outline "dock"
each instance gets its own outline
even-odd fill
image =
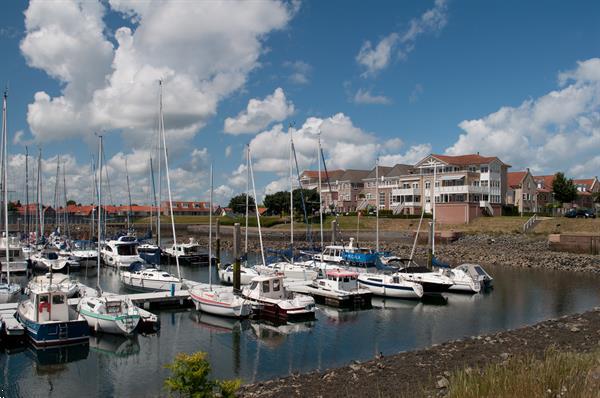
[[[316,303],[339,308],[354,308],[358,309],[363,308],[371,308],[372,293],[354,292],[343,293],[330,290],[320,289],[313,286],[312,281],[297,281],[295,282],[288,282],[284,287],[289,291],[312,296],[315,300]]]

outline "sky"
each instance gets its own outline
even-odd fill
[[[378,158],[381,164],[414,163],[430,153],[460,154],[473,153],[498,157],[516,171],[530,168],[535,175],[562,171],[575,178],[598,176],[600,168],[600,3],[591,1],[499,2],[466,0],[360,1],[141,1],[113,0],[4,2],[0,16],[0,82],[8,88],[9,186],[13,198],[25,199],[25,147],[35,157],[41,148],[44,201],[53,205],[58,160],[62,159],[58,190],[82,204],[93,201],[91,162],[98,156],[98,134],[104,137],[107,202],[127,203],[126,162],[133,203],[148,203],[151,199],[150,157],[157,159],[158,80],[163,80],[163,107],[171,186],[175,200],[207,200],[210,164],[214,170],[215,202],[225,204],[231,196],[246,190],[245,145],[250,144],[257,195],[289,189],[289,133],[293,136],[300,170],[317,167],[317,142],[320,137],[328,168],[372,168]],[[34,189],[35,160],[30,157],[30,191]]]

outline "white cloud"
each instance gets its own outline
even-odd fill
[[[25,134],[23,130],[18,130],[17,132],[16,130],[13,140],[13,144],[16,145],[24,146],[31,145],[33,140],[25,138]]]
[[[434,7],[426,11],[418,18],[412,19],[407,30],[402,33],[393,32],[381,39],[378,44],[374,46],[369,40],[365,41],[356,57],[357,62],[364,70],[361,77],[372,77],[389,65],[395,54],[395,58],[405,58],[414,48],[417,38],[422,35],[428,33],[436,33],[442,30],[447,23],[447,4],[446,0],[435,0]]]
[[[123,27],[113,32],[104,24],[105,3],[90,1],[63,2],[59,8],[47,1],[33,0],[25,13],[26,36],[21,43],[21,50],[30,66],[43,70],[63,85],[61,96],[53,97],[43,91],[36,93],[28,109],[28,123],[36,141],[45,142],[89,135],[96,130],[122,130],[128,144],[151,146],[152,131],[156,124],[158,80],[164,79],[164,100],[165,124],[171,139],[183,147],[215,113],[218,102],[243,86],[249,72],[258,66],[266,35],[275,30],[284,28],[293,15],[294,6],[278,1],[247,2],[239,1],[216,2],[150,1],[145,2],[110,0],[108,6],[134,20],[133,28]],[[116,40],[116,47],[105,37],[113,34]]]
[[[363,67],[365,68],[365,72],[361,75],[364,77],[375,75],[377,72],[387,67],[392,57],[392,52],[399,39],[399,35],[396,33],[392,33],[380,40],[380,42],[374,47],[370,41],[365,41],[356,57],[356,61]]]
[[[453,145],[446,149],[447,154],[458,154],[478,152],[497,156],[517,169],[529,167],[535,172],[551,173],[560,170],[568,170],[576,177],[599,174],[592,160],[600,151],[600,60],[596,58],[578,63],[577,69],[559,74],[559,80],[563,87],[537,98],[526,100],[517,107],[506,106],[480,119],[462,121],[459,126],[464,131]]]
[[[278,122],[283,120],[294,113],[294,106],[292,102],[287,100],[284,92],[282,88],[277,88],[273,93],[267,96],[263,100],[257,99],[250,99],[247,106],[246,110],[241,112],[234,118],[229,117],[225,119],[224,128],[224,132],[235,135],[247,133],[255,133],[265,128],[273,122]]]
[[[284,67],[289,68],[291,72],[288,78],[292,83],[297,84],[308,84],[310,80],[310,75],[312,71],[312,66],[304,61],[296,60],[298,61],[285,61],[283,64]]]
[[[234,190],[230,187],[226,185],[221,185],[213,189],[213,202],[216,204],[221,204],[221,206],[225,207],[229,204],[229,199],[233,196]]]
[[[409,147],[406,152],[402,154],[388,154],[380,156],[380,164],[384,166],[393,166],[397,164],[414,164],[421,160],[427,156],[432,152],[432,148],[431,144],[419,144]]]
[[[226,158],[229,158],[231,156],[232,150],[232,149],[231,145],[227,145],[229,146],[226,146],[224,154]]]
[[[382,95],[373,95],[370,90],[358,89],[352,101],[357,104],[381,104],[386,105],[391,103],[391,99]]]

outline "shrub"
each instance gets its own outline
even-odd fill
[[[203,352],[199,352],[192,354],[179,353],[171,364],[165,366],[171,370],[171,376],[165,380],[165,388],[171,393],[176,393],[179,397],[202,398],[210,398],[214,397],[233,398],[241,383],[239,380],[228,380],[222,381],[209,379],[209,375],[211,370],[210,364],[206,358],[207,354]]]

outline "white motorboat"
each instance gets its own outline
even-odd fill
[[[119,277],[122,284],[129,289],[139,291],[170,291],[181,290],[185,288],[185,285],[183,281],[167,272],[154,268],[153,268],[136,271],[125,271],[121,272]]]
[[[72,249],[70,253],[72,259],[76,261],[83,267],[88,267],[96,265],[97,257],[98,253],[97,248],[92,247],[92,242],[86,241],[75,241]]]
[[[27,334],[34,344],[43,346],[69,344],[89,339],[89,328],[86,320],[75,311],[69,307],[66,293],[56,286],[51,284],[50,286],[35,286],[29,290],[29,299],[22,301],[18,307],[16,317],[25,328]]]
[[[123,299],[107,295],[109,296],[89,297],[82,297],[79,302],[77,308],[79,312],[86,320],[90,328],[97,332],[126,335],[133,333],[140,320],[140,315],[136,306],[127,298]]]
[[[30,259],[35,269],[39,271],[48,272],[48,271],[57,272],[67,273],[69,265],[69,260],[65,258],[61,258],[56,251],[48,250],[42,250],[42,251],[31,255]]]
[[[253,268],[249,267],[240,266],[240,285],[247,285],[251,284],[253,278],[260,276],[257,270]],[[228,284],[233,284],[233,265],[229,265],[225,268],[220,268],[218,271],[218,275],[221,283]]]
[[[451,278],[443,274],[432,270],[426,267],[417,265],[411,261],[405,262],[404,267],[399,269],[397,273],[406,280],[409,281],[418,283],[422,285],[425,293],[440,293],[448,291],[454,284]]]
[[[256,265],[255,268],[259,274],[263,274],[282,273],[286,279],[310,281],[318,278],[319,272],[303,264],[296,264],[283,261],[264,265]]]
[[[308,294],[314,297],[317,303],[338,307],[366,308],[370,308],[371,302],[372,292],[359,286],[357,281],[358,273],[353,272],[341,269],[329,270],[324,278],[319,278],[308,284],[296,281],[288,281],[286,286],[288,289],[296,292]]]
[[[115,240],[109,240],[105,242],[101,250],[101,258],[106,265],[117,268],[128,268],[131,263],[143,261],[137,252],[137,247],[138,243],[135,237],[127,235],[126,236],[122,236]]]
[[[51,285],[59,289],[64,292],[69,298],[73,297],[79,293],[79,285],[77,281],[71,279],[68,275],[47,273],[48,274],[37,276],[30,280],[28,284],[28,289],[38,289],[36,290],[45,289],[49,289]]]
[[[245,287],[242,291],[242,295],[253,303],[253,311],[260,317],[278,321],[284,321],[304,319],[314,319],[315,315],[315,301],[312,297],[302,294],[296,294],[287,291],[283,283],[283,276],[279,275],[272,275],[270,276],[261,276],[255,277],[249,287]]]
[[[493,278],[485,271],[481,265],[475,264],[466,263],[458,266],[450,270],[454,273],[463,274],[465,279],[468,277],[480,286],[480,290],[491,288],[493,285]],[[456,290],[451,288],[450,290]]]
[[[3,233],[2,237],[0,237],[0,258],[6,258],[6,251],[8,250],[9,257],[12,258],[18,257],[22,250],[21,245],[18,239],[13,236],[9,236],[7,240],[6,233]]]
[[[408,299],[420,299],[424,293],[424,287],[420,284],[406,280],[403,276],[396,273],[392,274],[360,273],[358,277],[358,283],[360,286],[370,290],[373,294],[378,296]]]
[[[368,248],[363,248],[355,246],[354,242],[354,238],[350,238],[348,245],[330,245],[326,246],[322,253],[317,253],[313,255],[314,260],[325,263],[334,264],[343,264],[347,262],[345,258],[344,259],[344,254],[373,254],[372,250]]]
[[[175,256],[179,258],[180,263],[192,265],[203,264],[208,264],[209,257],[207,252],[203,250],[199,244],[191,237],[188,243],[179,243],[170,247],[165,249],[164,252],[167,257],[175,260]]]
[[[190,296],[197,310],[201,310],[210,314],[237,318],[246,317],[250,315],[252,308],[251,303],[245,298],[235,294],[232,287],[215,287],[202,285],[198,285],[190,290]]]

